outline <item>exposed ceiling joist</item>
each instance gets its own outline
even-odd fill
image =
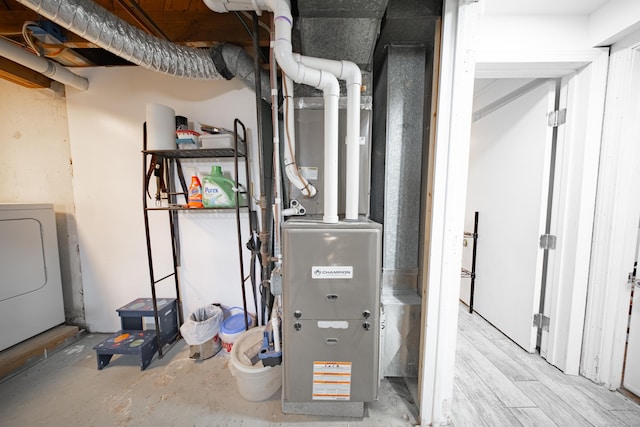
[[[52,80],[45,76],[29,68],[23,66],[3,57],[0,57],[0,78],[4,79],[22,86],[30,88],[48,88],[51,86]]]
[[[147,2],[138,0],[136,3],[141,7],[146,15],[170,41],[180,44],[209,46],[216,42],[226,42],[245,47],[252,46],[251,36],[237,17],[232,14],[222,14],[216,13],[207,8],[201,0],[177,1],[159,1]],[[23,24],[27,21],[39,21],[38,14],[26,8],[13,0],[0,1],[0,35],[19,35]],[[137,27],[147,31],[131,14],[128,10],[122,7],[117,0],[98,0],[96,2],[122,19]],[[95,47],[75,34],[63,29],[63,34],[67,39],[64,43],[72,43],[79,47]],[[269,34],[262,28],[260,34],[260,46],[265,47],[269,45]],[[271,14],[266,13],[259,19],[269,26]],[[244,21],[250,28],[251,22],[250,18],[243,17]],[[118,0],[131,4],[130,0]],[[8,10],[4,4],[10,5]]]

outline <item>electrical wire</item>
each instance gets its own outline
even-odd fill
[[[267,32],[268,33],[270,34],[271,30],[270,27],[263,22],[262,21],[258,21],[259,26],[263,27]],[[246,17],[250,19],[252,18],[250,14],[248,12],[244,11],[240,12]]]
[[[25,47],[23,44],[11,38],[4,34],[0,34],[0,39],[10,42],[15,45],[19,47],[24,49]]]
[[[44,56],[42,50],[37,48],[32,40],[31,36],[27,31],[29,26],[40,26],[36,22],[32,21],[25,21],[22,26],[22,35],[29,48],[37,55],[41,57]]]

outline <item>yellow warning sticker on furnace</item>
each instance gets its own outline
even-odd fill
[[[352,363],[347,362],[314,361],[313,372],[313,389],[312,400],[350,400],[351,377]]]

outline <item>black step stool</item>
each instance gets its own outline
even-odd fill
[[[112,335],[92,348],[97,352],[98,371],[107,366],[114,354],[131,354],[140,356],[140,366],[143,371],[151,362],[158,349],[157,330],[143,330],[143,317],[154,317],[152,298],[139,298],[116,310],[121,319],[121,330]],[[178,324],[176,299],[170,298],[157,299],[160,340],[162,346],[174,342],[178,335]]]

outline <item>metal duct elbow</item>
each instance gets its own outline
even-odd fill
[[[256,88],[256,81],[255,70],[253,60],[242,47],[226,43],[221,43],[211,48],[211,55],[218,70],[225,78],[229,79],[233,77],[237,77],[246,85],[251,88]],[[271,104],[269,73],[265,70],[261,70],[261,97]],[[230,71],[231,77],[227,76],[226,71]],[[217,58],[221,58],[220,62]]]

